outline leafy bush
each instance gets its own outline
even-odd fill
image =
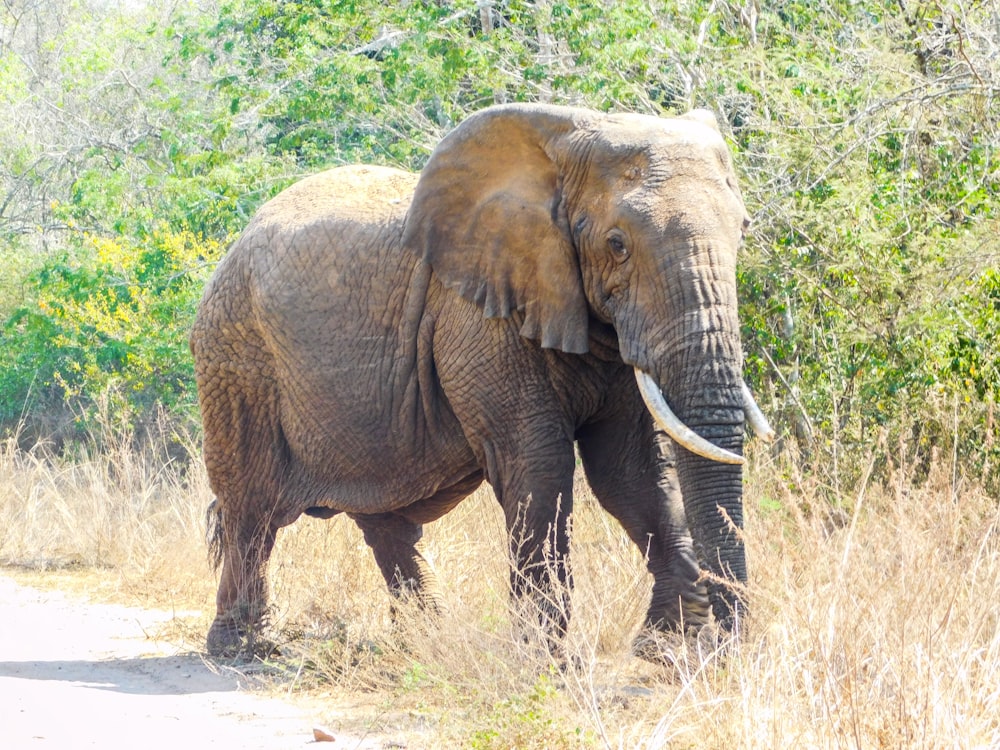
[[[0,402],[4,407],[3,419],[17,418],[21,413],[50,408],[66,401],[78,404],[83,420],[102,394],[113,393],[120,400],[119,407],[145,413],[159,403],[178,411],[191,410],[193,371],[187,344],[187,334],[204,281],[221,252],[220,243],[185,232],[175,233],[163,227],[147,237],[133,240],[78,233],[65,251],[48,258],[27,276],[28,297],[4,322],[4,345],[0,350]]]

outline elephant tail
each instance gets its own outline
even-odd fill
[[[216,571],[222,563],[223,555],[222,513],[217,498],[209,504],[206,513],[206,534],[208,546],[209,558]]]

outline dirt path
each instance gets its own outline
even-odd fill
[[[313,743],[313,719],[302,707],[245,691],[245,680],[238,672],[210,667],[196,654],[180,653],[177,647],[147,637],[171,614],[120,606],[90,603],[58,592],[35,590],[21,585],[0,573],[0,749],[17,750],[24,748],[175,748],[179,750],[220,747],[248,750],[273,750],[305,747],[382,748],[382,742],[337,735],[335,744]]]

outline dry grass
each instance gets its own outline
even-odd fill
[[[44,442],[25,452],[13,436],[0,444],[0,563],[35,581],[50,580],[65,588],[83,579],[81,586],[103,598],[125,598],[145,606],[185,608],[212,595],[214,585],[204,543],[204,513],[211,496],[203,470],[194,463],[191,470],[167,458],[166,446],[151,446],[144,452],[135,451],[124,431],[109,431],[102,447],[81,446],[70,455],[56,456]]]
[[[388,619],[388,595],[359,533],[347,519],[302,520],[282,533],[272,566],[274,628],[284,654],[269,665],[277,686],[328,701],[339,725],[396,729],[418,747],[525,748],[996,748],[1000,746],[1000,525],[996,498],[955,480],[952,466],[932,466],[928,477],[915,481],[912,469],[899,460],[884,484],[868,483],[841,498],[787,459],[758,455],[747,478],[747,541],[750,555],[752,615],[742,626],[742,639],[719,652],[705,643],[666,644],[669,666],[657,666],[629,657],[628,648],[646,603],[649,584],[639,555],[581,486],[574,524],[574,621],[566,648],[577,668],[554,670],[535,641],[517,638],[507,604],[506,548],[501,517],[492,496],[484,490],[426,531],[425,549],[445,588],[448,610],[436,624],[407,609],[396,624]],[[0,451],[0,562],[21,568],[59,569],[58,585],[92,585],[96,569],[108,595],[139,603],[206,611],[192,632],[200,639],[208,620],[214,586],[203,543],[202,513],[210,497],[202,471],[139,456],[123,441],[66,461],[41,450],[25,453],[8,440]]]

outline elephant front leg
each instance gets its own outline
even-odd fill
[[[263,643],[259,636],[265,620],[267,600],[266,567],[276,539],[276,529],[265,523],[251,528],[226,523],[224,516],[217,510],[218,518],[217,543],[221,545],[222,570],[216,599],[217,613],[207,636],[207,651],[214,656],[233,656],[256,653]]]
[[[655,433],[647,417],[611,419],[581,430],[579,445],[587,478],[600,504],[619,521],[630,538],[645,556],[647,568],[653,577],[652,594],[643,625],[644,632],[659,631],[683,632],[700,629],[711,621],[709,601],[689,531],[671,447],[667,441]]]
[[[489,319],[476,329],[452,329],[457,335],[445,337],[446,325],[439,324],[435,338],[438,371],[443,390],[478,462],[482,474],[491,486],[504,513],[509,542],[511,573],[512,613],[526,637],[540,638],[555,654],[566,631],[570,613],[569,519],[573,508],[574,438],[576,399],[582,399],[578,391],[594,384],[579,384],[562,356],[543,350],[522,336],[518,322]],[[481,312],[463,307],[460,314],[481,316]]]
[[[527,450],[525,455],[502,463],[507,472],[495,470],[492,485],[504,512],[509,541],[511,568],[510,582],[514,615],[524,638],[531,640],[540,637],[551,654],[561,658],[562,640],[566,633],[570,616],[570,597],[573,583],[569,557],[570,522],[573,505],[572,481],[575,460],[571,441],[567,441],[554,448]]]
[[[710,605],[706,586],[702,580],[692,539],[686,523],[684,507],[675,469],[671,461],[663,460],[658,469],[661,478],[648,505],[650,512],[646,520],[638,523],[625,512],[623,518],[635,531],[635,538],[645,535],[647,567],[654,579],[650,603],[643,626],[648,629],[683,632],[700,629],[710,622]]]
[[[551,653],[556,654],[561,651],[561,642],[567,631],[571,607],[570,598],[573,582],[569,558],[569,514],[573,499],[568,495],[558,495],[554,503],[536,503],[532,495],[519,505],[513,515],[507,514],[511,564],[510,584],[515,616],[525,638],[531,638],[532,634],[541,635]]]

